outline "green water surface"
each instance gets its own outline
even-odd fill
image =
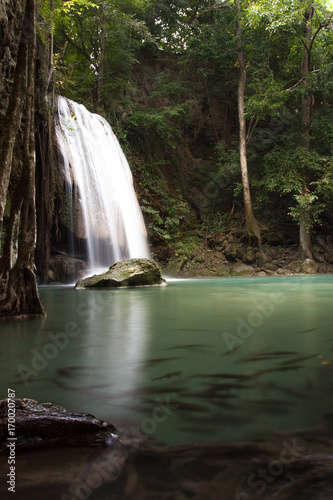
[[[333,340],[332,329],[333,307],[333,276],[315,276],[173,280],[165,287],[94,291],[74,289],[70,287],[41,287],[40,292],[48,314],[46,319],[1,323],[0,349],[1,398],[7,397],[8,386],[16,391],[16,397],[60,404],[70,411],[88,412],[113,423],[116,427],[138,429],[167,444],[251,439],[282,430],[286,432],[325,426],[333,411],[331,396],[333,385]]]

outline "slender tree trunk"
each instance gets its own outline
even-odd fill
[[[102,93],[104,81],[105,69],[105,65],[106,43],[106,15],[104,11],[102,19],[100,35],[99,39],[100,47],[99,59],[98,70],[98,79],[97,102],[98,110],[100,110],[102,106]],[[104,2],[103,3],[102,7],[105,11],[106,6]]]
[[[42,73],[36,74],[36,86],[41,85],[43,90],[36,93],[39,97],[39,102],[37,102],[35,108],[40,111],[37,115],[36,132],[36,198],[37,232],[37,244],[35,258],[37,269],[37,273],[40,282],[47,283],[49,278],[50,254],[51,232],[54,204],[54,149],[53,145],[54,131],[53,122],[54,104],[54,66],[53,61],[54,47],[54,0],[49,0],[50,10],[49,37],[49,56],[47,69],[48,73],[48,78],[46,83]],[[44,93],[48,93],[50,106],[45,106],[40,101],[44,97]]]
[[[240,39],[241,33],[241,26],[240,15],[241,9],[240,0],[236,0],[235,4],[237,13],[236,28],[236,35],[238,39],[236,43],[238,61],[239,65],[238,103],[239,126],[240,146],[240,161],[242,180],[246,221],[246,227],[248,236],[257,240],[259,247],[261,246],[261,238],[259,226],[253,214],[250,190],[247,162],[246,133],[246,121],[244,115],[245,92],[246,78],[246,67],[244,55],[242,48],[242,43]]]
[[[54,155],[53,142],[52,138],[54,134],[52,115],[50,113],[46,120],[39,124],[37,148],[37,165],[38,171],[36,176],[37,192],[37,205],[36,210],[37,214],[37,232],[38,236],[37,240],[36,257],[37,273],[42,283],[47,283],[49,279],[50,255],[51,234],[54,206]]]
[[[53,99],[53,93],[54,87],[53,83],[54,65],[53,61],[54,51],[54,0],[49,0],[50,10],[50,29],[49,27],[50,42],[49,67],[48,86],[47,84],[48,90],[52,90],[52,101]]]
[[[300,213],[300,234],[299,251],[302,259],[313,259],[313,255],[311,237],[310,216],[309,209],[307,208]],[[306,37],[307,47],[303,46],[303,58],[301,68],[301,77],[304,86],[309,82],[307,77],[310,69],[310,49],[312,37],[312,30],[313,8],[305,13],[306,27]],[[303,144],[308,151],[310,150],[310,137],[312,102],[312,96],[303,96],[301,103],[301,112]],[[304,173],[304,182],[302,188],[302,195],[306,196],[310,194],[309,183],[309,175],[308,170],[305,166]]]
[[[36,277],[33,271],[33,256],[36,244],[36,221],[35,198],[35,147],[34,104],[35,80],[36,36],[36,9],[35,0],[26,0],[26,17],[30,35],[26,37],[27,49],[27,80],[26,103],[24,115],[23,160],[23,169],[25,180],[25,186],[23,195],[21,217],[21,237],[19,243],[17,259],[9,274],[6,296],[0,306],[0,317],[14,316],[21,318],[33,316],[44,316],[45,312],[40,299],[37,288]]]

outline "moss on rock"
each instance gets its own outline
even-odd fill
[[[311,274],[316,274],[318,271],[318,265],[311,259],[306,259],[301,265],[301,271],[302,273]]]
[[[79,289],[86,288],[111,288],[155,285],[162,285],[166,284],[160,268],[156,262],[150,259],[129,259],[118,262],[109,268],[107,272],[100,275],[96,275],[78,281],[75,287]]]

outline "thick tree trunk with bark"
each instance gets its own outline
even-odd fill
[[[245,211],[246,221],[246,227],[249,238],[257,240],[259,247],[261,246],[261,238],[259,226],[256,219],[253,214],[251,198],[247,162],[246,133],[246,121],[244,115],[244,111],[246,76],[246,67],[244,55],[242,48],[242,43],[240,39],[241,31],[240,10],[241,12],[240,0],[235,2],[237,15],[236,26],[236,35],[238,38],[236,45],[237,49],[237,54],[239,65],[238,103],[239,126],[240,148],[240,163],[241,169]]]
[[[16,68],[13,87],[10,97],[8,107],[2,125],[0,136],[0,224],[0,235],[2,231],[3,218],[4,214],[11,171],[13,155],[17,134],[21,124],[24,102],[23,96],[25,95],[26,86],[27,52],[27,45],[25,37],[21,37],[18,52]]]
[[[24,169],[21,174],[21,177],[12,197],[10,215],[5,226],[5,236],[0,271],[0,275],[3,286],[7,285],[10,270],[14,265],[18,255],[18,239],[20,223],[20,217],[23,199],[23,196],[26,179],[25,181]]]
[[[25,72],[27,76],[27,85],[24,93],[22,92],[18,99],[25,102],[24,116],[23,155],[22,174],[24,178],[24,189],[19,193],[19,199],[15,201],[18,205],[22,203],[20,227],[20,236],[17,259],[9,274],[6,295],[0,305],[0,317],[16,317],[21,318],[33,316],[44,316],[45,312],[40,299],[37,288],[36,277],[33,271],[33,258],[36,242],[36,220],[35,197],[35,170],[34,103],[35,81],[36,35],[36,11],[35,0],[27,0],[26,4],[25,25],[21,38],[26,47],[26,63]],[[12,164],[12,159],[9,165],[9,176]]]

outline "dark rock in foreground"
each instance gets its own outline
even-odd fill
[[[85,288],[111,288],[155,285],[165,285],[166,283],[164,279],[160,268],[157,263],[150,259],[129,259],[118,262],[109,268],[107,272],[100,275],[96,275],[78,281],[75,287],[80,289]]]
[[[16,447],[28,447],[43,446],[56,443],[65,442],[66,444],[77,445],[110,444],[114,442],[118,439],[118,432],[112,424],[102,421],[89,414],[67,412],[63,407],[49,403],[42,403],[29,399],[14,399],[10,400],[10,406],[8,409],[8,399],[0,400],[0,451],[7,449],[8,427],[8,416],[15,420],[15,435],[16,439],[15,443]]]

